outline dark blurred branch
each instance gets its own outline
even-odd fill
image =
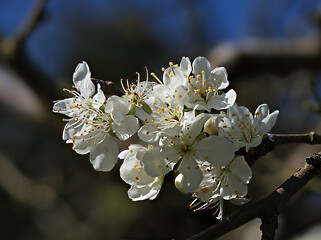
[[[286,76],[301,69],[305,69],[314,72],[320,69],[321,54],[320,49],[320,42],[318,37],[311,37],[292,40],[284,41],[257,39],[249,41],[242,45],[237,47],[233,45],[222,45],[212,50],[209,57],[211,62],[216,66],[225,66],[231,79],[247,78],[252,77],[256,77],[263,74],[272,74],[282,76]]]
[[[307,183],[321,172],[321,152],[314,154],[306,159],[305,165],[301,168],[272,193],[260,201],[255,203],[250,203],[235,211],[222,221],[215,224],[201,232],[189,238],[190,240],[203,239],[215,239],[239,227],[255,218],[262,218],[262,223],[261,227],[262,233],[262,239],[273,239],[278,225],[277,222],[277,216],[281,213],[289,199]]]
[[[48,208],[52,206],[57,200],[57,195],[52,188],[46,185],[37,183],[27,177],[20,172],[11,162],[11,161],[4,156],[0,155],[0,187],[4,189],[13,199],[29,206],[37,208]]]
[[[6,38],[7,37],[1,37],[0,40],[0,52],[1,54],[6,60],[11,61],[17,58],[17,54],[18,54],[22,44],[27,39],[30,34],[35,28],[40,21],[39,21],[41,18],[43,14],[44,7],[47,1],[48,0],[38,0],[38,1],[35,5],[31,15],[27,21],[26,20],[23,26],[14,38],[10,37]]]
[[[35,65],[26,52],[25,44],[30,35],[37,27],[41,22],[44,11],[46,0],[38,0],[35,5],[30,15],[19,32],[16,37],[6,37],[0,36],[0,57],[1,63],[5,65],[10,68],[24,79],[33,90],[46,101],[51,104],[52,100],[55,95],[55,91],[53,81],[50,81],[47,76],[43,73],[39,67]]]

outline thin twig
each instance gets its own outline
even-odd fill
[[[252,166],[255,161],[275,149],[277,146],[286,144],[297,143],[311,144],[312,145],[317,144],[321,144],[321,135],[312,132],[308,133],[300,134],[267,134],[266,138],[264,138],[261,144],[257,147],[252,149],[251,148],[249,152],[247,152],[243,149],[236,154],[244,155],[247,162],[248,162],[249,166]]]
[[[263,226],[262,228],[264,239],[273,239],[266,237],[274,235],[276,229],[275,222],[268,218],[268,216],[273,216],[274,221],[276,216],[279,215],[290,198],[306,184],[310,180],[321,172],[321,151],[307,158],[305,165],[301,168],[272,193],[260,201],[255,203],[250,203],[233,212],[225,219],[200,232],[189,238],[189,240],[208,239],[215,239],[237,228],[255,218],[263,218]],[[274,227],[269,227],[267,226],[273,223]],[[274,232],[267,232],[267,229],[273,230]]]

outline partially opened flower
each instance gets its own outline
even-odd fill
[[[128,150],[125,150],[119,154],[119,159],[125,159],[120,169],[120,177],[128,184],[132,186],[128,191],[128,197],[134,201],[149,199],[152,200],[158,195],[163,183],[164,176],[152,177],[148,176],[144,170],[141,165],[141,161],[145,154],[148,149],[140,145],[136,144],[130,145]]]
[[[264,104],[260,105],[256,110],[254,117],[246,107],[235,105],[228,109],[226,117],[219,117],[215,120],[219,128],[219,135],[228,137],[235,145],[236,150],[245,146],[248,152],[249,148],[258,146],[262,141],[263,135],[271,130],[275,123],[279,112],[277,110],[270,114],[268,105]]]
[[[227,78],[227,74],[225,68],[221,67],[211,70],[211,66],[208,60],[204,57],[197,57],[193,62],[193,76],[190,77],[187,85],[188,91],[189,101],[186,106],[192,108],[198,105],[197,109],[202,110],[206,110],[209,112],[213,109],[219,110],[228,108],[233,105],[236,99],[236,94],[234,90],[230,90],[226,93],[220,92],[223,90],[229,85]]]

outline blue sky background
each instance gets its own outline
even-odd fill
[[[99,38],[99,34],[84,36],[84,30],[95,29],[102,31],[106,28],[119,25],[124,21],[138,20],[143,33],[161,48],[162,53],[177,55],[189,55],[201,50],[200,54],[206,54],[206,51],[219,44],[227,42],[239,43],[250,37],[259,37],[285,39],[293,37],[304,36],[315,34],[316,30],[309,18],[309,14],[320,7],[321,1],[317,0],[306,1],[302,0],[246,0],[242,1],[222,0],[200,0],[196,1],[190,0],[185,1],[181,0],[174,1],[170,0],[157,1],[137,0],[123,0],[119,1],[105,0],[90,1],[86,0],[49,0],[46,9],[45,19],[33,33],[28,40],[27,50],[32,59],[54,80],[66,74],[70,69],[64,67],[66,55],[69,59],[75,52],[89,44],[95,45],[95,39]],[[23,23],[33,6],[38,1],[32,0],[0,0],[0,34],[7,36],[14,36]],[[107,44],[98,46],[106,49],[114,47]],[[113,33],[109,36],[104,35],[104,37],[113,38]],[[127,31],[125,27],[119,31]],[[107,54],[106,58],[113,58]]]

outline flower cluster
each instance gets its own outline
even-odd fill
[[[161,188],[166,174],[172,171],[176,174],[175,185],[182,193],[191,193],[195,199],[190,206],[194,211],[210,207],[217,207],[218,218],[222,219],[224,201],[230,201],[235,204],[242,204],[247,202],[247,186],[252,176],[252,171],[242,155],[238,154],[243,147],[246,151],[260,144],[265,134],[270,131],[276,121],[278,111],[270,113],[267,105],[263,104],[258,107],[254,115],[245,107],[239,106],[235,103],[236,95],[234,90],[225,91],[229,84],[225,68],[221,67],[212,69],[208,60],[203,57],[198,57],[191,63],[188,57],[183,57],[179,65],[170,62],[167,69],[163,68],[163,76],[161,81],[154,73],[150,73],[156,81],[148,81],[148,71],[146,81],[141,81],[139,73],[136,83],[120,82],[124,92],[123,96],[111,96],[107,98],[101,88],[100,84],[92,80],[88,65],[84,62],[78,65],[73,76],[74,90],[67,90],[73,97],[54,102],[53,111],[68,116],[63,133],[63,139],[68,143],[72,143],[75,151],[80,154],[90,154],[90,160],[95,170],[106,171],[113,169],[119,158],[123,160],[120,170],[120,177],[131,186],[128,192],[128,197],[135,201],[156,198]],[[128,149],[119,153],[118,140],[126,140],[137,133],[138,138],[146,144],[131,144]]]

